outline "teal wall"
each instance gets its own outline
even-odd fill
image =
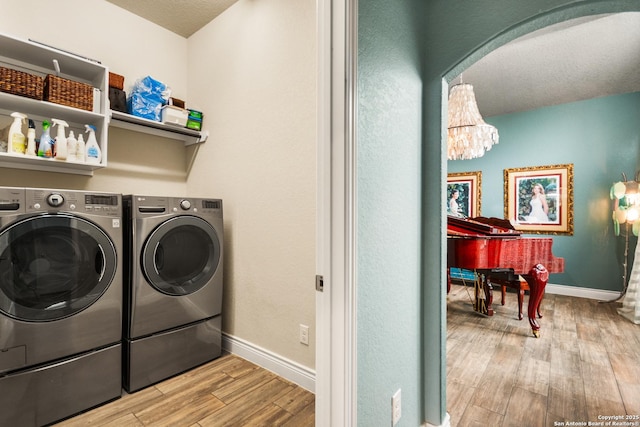
[[[391,394],[402,387],[402,426],[417,426],[423,421],[436,426],[442,424],[446,416],[446,311],[444,283],[446,279],[445,196],[447,165],[443,134],[446,115],[447,83],[468,66],[501,45],[531,31],[571,18],[592,14],[640,9],[640,0],[581,1],[559,0],[514,1],[510,0],[358,0],[358,73],[357,160],[358,164],[357,287],[357,364],[358,424],[364,426],[390,426]]]
[[[420,330],[420,200],[421,112],[422,92],[416,34],[411,21],[415,11],[411,1],[366,0],[359,2],[358,71],[357,216],[357,366],[358,426],[391,426],[391,397],[399,387],[402,391],[402,415],[399,426],[416,426],[421,425]]]
[[[500,142],[480,159],[448,161],[448,172],[482,171],[482,215],[503,218],[503,169],[509,168],[573,163],[574,167],[574,236],[554,236],[553,254],[565,258],[565,273],[551,275],[549,283],[617,291],[622,289],[622,256],[620,244],[625,240],[613,235],[611,216],[612,204],[608,193],[612,183],[621,180],[622,171],[631,179],[638,167],[640,158],[640,92],[589,100],[484,119],[499,129]]]

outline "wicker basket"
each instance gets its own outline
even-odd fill
[[[169,105],[172,105],[179,108],[185,108],[185,101],[177,98],[170,97],[169,100]]]
[[[43,100],[43,78],[39,76],[16,70],[4,67],[0,67],[0,91],[12,94],[39,100]]]
[[[117,88],[118,89],[123,90],[124,88],[124,76],[119,75],[111,72],[109,72],[109,87]]]
[[[46,77],[44,83],[44,100],[50,102],[80,109],[89,111],[93,111],[93,87],[90,85],[66,79],[49,74]]]

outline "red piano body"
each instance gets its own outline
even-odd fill
[[[524,238],[519,231],[515,230],[507,220],[480,217],[471,219],[449,216],[447,229],[448,245],[448,268],[454,267],[475,270],[480,278],[480,289],[476,288],[476,300],[473,308],[484,314],[492,315],[492,300],[491,277],[502,280],[519,280],[517,276],[523,276],[529,285],[530,291],[528,310],[529,320],[534,336],[538,337],[540,328],[535,316],[537,312],[548,280],[549,273],[559,273],[564,271],[564,259],[553,256],[552,251],[553,238]]]

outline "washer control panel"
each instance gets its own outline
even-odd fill
[[[46,212],[50,213],[61,212],[76,212],[106,216],[120,217],[122,215],[121,196],[117,194],[105,193],[96,193],[81,191],[47,189],[27,188],[25,191],[25,201],[26,213]]]

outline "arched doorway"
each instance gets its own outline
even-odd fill
[[[510,41],[515,39],[532,31],[571,19],[603,13],[613,13],[638,10],[638,4],[632,5],[618,5],[606,7],[592,4],[589,8],[581,7],[569,7],[560,9],[554,12],[548,12],[535,17],[519,26],[517,25],[506,29],[504,33],[500,34],[494,39],[488,42],[482,47],[476,50],[451,69],[445,76],[443,83],[443,94],[447,93],[446,89],[449,83],[465,69],[471,64],[475,62],[488,53]],[[443,95],[442,102],[443,110],[446,111],[446,95]],[[444,123],[440,134],[445,135],[446,123]],[[442,151],[446,153],[444,144],[446,144],[443,139]],[[446,121],[446,113],[444,113],[442,118]],[[440,188],[445,188],[443,182]],[[527,31],[521,31],[526,27]],[[500,164],[496,167],[501,168]],[[444,200],[444,193],[442,197]]]

